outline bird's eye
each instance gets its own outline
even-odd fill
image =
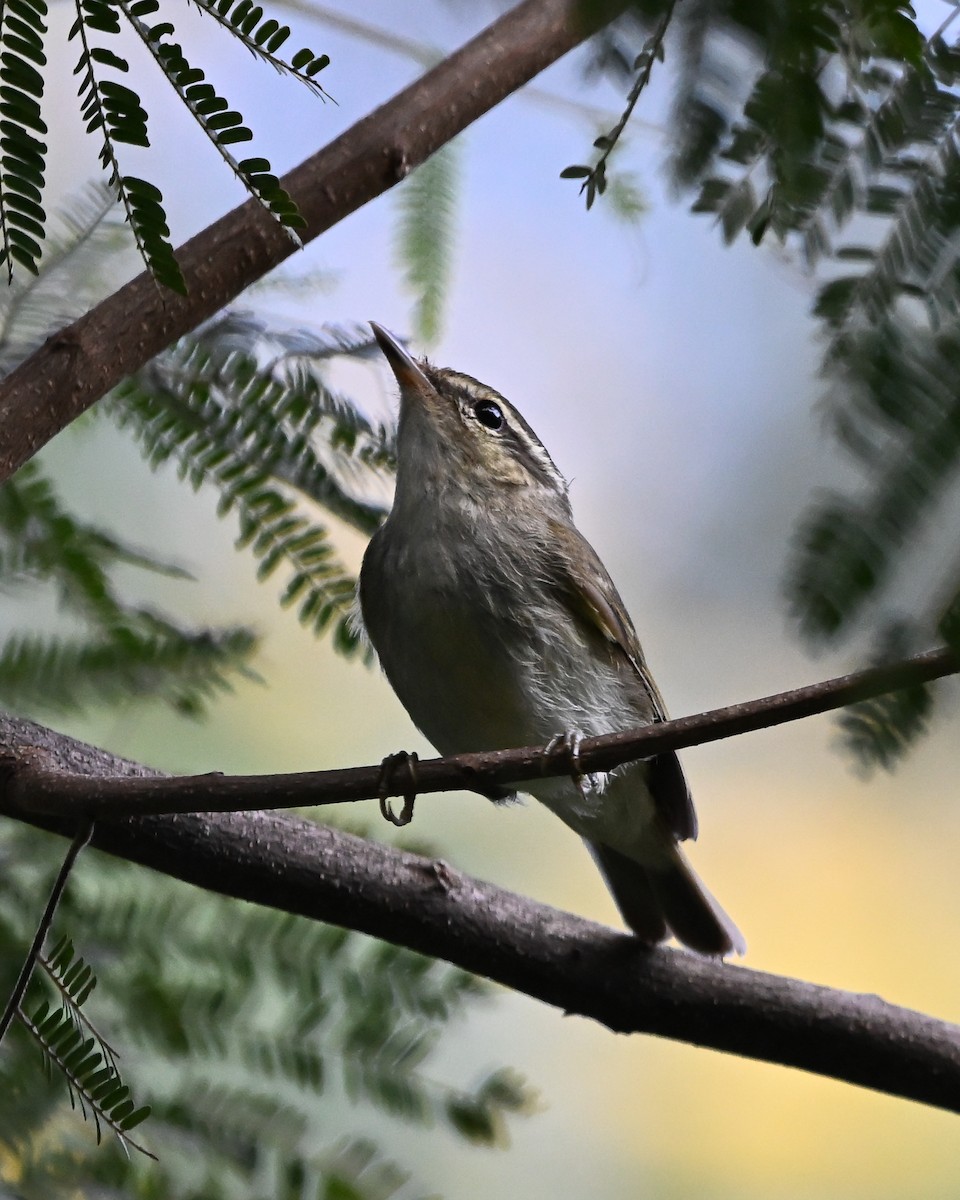
[[[478,421],[489,429],[496,431],[500,429],[504,423],[503,413],[499,405],[490,400],[480,400],[474,406],[473,412]]]

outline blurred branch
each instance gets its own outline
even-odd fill
[[[388,53],[413,61],[426,69],[432,66],[443,57],[443,52],[434,44],[405,36],[381,25],[358,19],[354,16],[308,0],[280,0],[279,6],[309,19],[319,21],[354,39]],[[534,86],[526,86],[521,94],[522,99],[587,121],[592,124],[608,124],[616,119],[609,108],[595,105]],[[666,126],[634,117],[630,126],[636,131],[663,137],[667,134]]]
[[[185,244],[176,254],[188,292],[184,297],[159,288],[149,274],[143,273],[79,319],[56,334],[0,383],[0,482],[94,402],[172,342],[209,317],[294,251],[291,240],[254,199],[229,213]],[[492,107],[622,11],[627,0],[584,5],[577,0],[524,0],[460,49],[284,177],[281,185],[294,199],[307,225],[301,232],[305,244],[407,176],[411,170]]]
[[[398,32],[323,5],[295,0],[281,0],[280,6],[313,20],[318,20],[347,35],[384,51],[407,58],[428,69],[444,57],[442,51],[437,47],[421,40],[408,37]]]
[[[209,890],[363,932],[458,965],[563,1010],[592,1018],[618,1032],[644,1032],[795,1067],[953,1111],[960,1111],[960,1027],[886,1003],[875,996],[848,993],[730,965],[668,948],[647,949],[633,938],[464,876],[444,863],[386,847],[295,818],[262,812],[98,820],[92,843],[99,848]],[[10,763],[44,761],[46,770],[131,779],[155,774],[146,768],[25,721],[0,716],[0,742]],[[0,809],[68,837],[74,826],[64,818],[25,816],[4,793]]]
[[[6,782],[4,810],[26,818],[39,813],[89,817],[232,811],[314,806],[459,789],[488,793],[496,786],[520,784],[524,780],[570,774],[570,752],[562,746],[546,755],[542,746],[469,754],[415,763],[390,772],[375,766],[261,776],[229,776],[217,773],[188,777],[164,777],[146,771],[147,778],[110,777],[110,772],[68,772],[37,757],[25,761],[15,754]],[[960,671],[960,660],[949,649],[939,649],[894,663],[868,669],[776,695],[670,721],[582,741],[577,765],[582,772],[608,771],[627,762],[770,727],[853,704]],[[4,745],[0,738],[0,769],[3,763]]]

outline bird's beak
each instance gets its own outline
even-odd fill
[[[371,321],[370,324],[376,339],[403,392],[412,390],[421,394],[432,394],[435,389],[417,362],[395,338],[381,326]]]

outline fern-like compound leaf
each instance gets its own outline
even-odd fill
[[[33,274],[37,274],[45,234],[46,214],[40,202],[44,185],[47,146],[44,140],[48,132],[39,105],[44,91],[43,69],[47,64],[42,40],[47,31],[45,0],[17,0],[0,7],[0,172],[0,263],[5,264],[9,283],[13,277],[14,262],[18,262]]]

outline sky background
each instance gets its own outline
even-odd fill
[[[522,410],[569,479],[576,518],[617,581],[672,714],[679,716],[800,685],[857,665],[854,654],[811,656],[798,641],[779,592],[796,517],[821,487],[849,478],[816,413],[818,348],[809,312],[814,285],[778,254],[746,244],[725,248],[715,227],[669,195],[662,174],[670,63],[643,97],[638,115],[661,131],[636,131],[615,165],[635,172],[650,210],[634,227],[621,224],[599,202],[590,214],[560,169],[589,155],[595,124],[521,91],[459,138],[461,173],[453,281],[434,360],[489,382]],[[426,1185],[465,1200],[504,1194],[674,1197],[955,1196],[960,1173],[956,1118],[795,1072],[644,1037],[623,1038],[505,991],[448,1048],[451,1077],[509,1062],[540,1088],[544,1110],[517,1125],[509,1152],[472,1152],[450,1138],[384,1126],[383,1139]],[[862,780],[837,749],[834,722],[824,717],[685,752],[684,759],[702,824],[692,861],[748,938],[746,965],[864,992],[960,1021],[957,767],[956,723],[947,718],[896,775]],[[252,560],[232,550],[232,525],[216,520],[213,495],[193,495],[169,473],[152,477],[125,436],[99,427],[63,434],[44,456],[82,513],[195,569],[197,585],[163,584],[159,596],[197,620],[254,622],[266,636],[259,665],[267,686],[243,686],[198,727],[150,707],[88,718],[68,727],[88,739],[170,770],[281,771],[370,763],[401,747],[430,753],[377,671],[342,662],[275,605],[281,583],[255,584]],[[420,73],[408,58],[288,9],[294,43],[332,55],[323,82],[338,104],[323,104],[226,45],[210,21],[196,21],[192,54],[244,114],[276,168],[292,167]],[[614,907],[578,839],[535,803],[500,810],[473,795],[422,797],[413,831],[458,868],[591,918],[616,924]],[[386,195],[346,220],[282,268],[288,276],[321,272],[327,283],[307,300],[257,295],[256,304],[297,325],[375,319],[403,336],[411,329],[410,303],[395,256],[396,202]],[[182,241],[243,198],[204,139],[186,120],[164,118],[149,174],[166,192],[176,241]],[[358,0],[349,15],[450,50],[493,17],[494,7]],[[55,187],[65,191],[96,174],[96,151],[65,98],[54,119]],[[615,120],[621,96],[609,85],[586,86],[572,57],[538,78],[535,88],[607,109]],[[385,367],[348,375],[372,413],[393,411],[394,385]],[[169,110],[170,94],[144,67],[139,84],[152,111]],[[343,557],[358,568],[363,541],[338,530]],[[375,838],[396,837],[371,811],[364,814]]]

